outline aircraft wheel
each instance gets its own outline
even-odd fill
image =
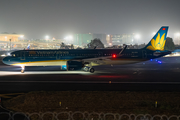
[[[21,70],[21,73],[24,73],[24,70]]]
[[[89,69],[90,73],[94,73],[95,69],[94,68],[90,68],[90,71]]]
[[[86,73],[87,71],[88,73],[89,69],[88,67],[84,67],[83,69]]]
[[[21,73],[24,73],[25,69],[25,66],[21,66],[22,70],[21,68]]]

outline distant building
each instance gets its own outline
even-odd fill
[[[73,41],[74,45],[82,46],[86,45],[91,42],[91,41],[93,38],[92,34],[75,34],[73,39],[75,39]]]
[[[106,45],[107,44],[106,35],[107,34],[92,34],[93,39],[97,39],[96,38],[101,40],[102,43]]]
[[[106,39],[107,45],[110,45],[111,47],[112,43],[112,38],[110,34],[108,34],[107,36],[106,34]]]
[[[132,34],[114,34],[112,35],[108,35],[106,38],[107,41],[110,46],[110,44],[113,45],[119,45],[126,44],[131,45],[129,44],[134,44],[134,35]]]
[[[119,45],[128,44],[126,45],[135,44],[138,42],[134,40],[134,34],[100,34],[90,33],[88,34],[74,34],[73,36],[73,40],[72,44],[80,46],[82,46],[86,45],[92,41],[90,40],[93,40],[97,38],[98,39],[100,39],[102,43],[106,46],[117,45]]]
[[[103,44],[107,44],[106,38],[106,34],[98,34],[90,33],[88,34],[75,34],[73,38],[74,40],[73,39],[74,43],[73,41],[74,45],[77,45],[82,46],[86,45],[92,41],[90,40],[94,40],[95,38],[100,39]]]
[[[24,35],[20,34],[0,34],[0,41],[9,41],[11,38],[11,42],[19,42],[20,39],[23,39]]]

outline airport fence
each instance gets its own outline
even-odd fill
[[[58,113],[54,112],[36,113],[30,113],[14,112],[16,113],[10,112],[0,112],[0,120],[180,120],[180,115],[173,115],[169,116],[165,115],[161,115],[139,114],[138,115],[132,114],[127,114],[109,113],[100,113],[94,112],[88,113],[90,112],[83,112],[77,111],[75,112],[60,112]]]

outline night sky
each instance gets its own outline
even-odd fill
[[[175,37],[172,35],[176,32],[180,32],[180,0],[0,0],[0,33],[5,32],[11,33],[15,32],[17,33],[24,34],[26,39],[43,39],[47,34],[51,37],[60,38],[64,38],[64,36],[77,33],[96,33],[115,34],[134,33],[138,33],[142,35],[141,40],[147,43],[151,38],[153,32],[157,32],[158,29],[163,25],[170,26],[168,37]]]

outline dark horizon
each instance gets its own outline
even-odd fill
[[[141,34],[141,41],[146,43],[153,37],[152,33],[157,31],[162,26],[169,26],[169,32],[168,36],[173,38],[174,33],[180,32],[180,23],[179,25],[180,18],[179,14],[180,8],[179,6],[180,2],[179,0],[153,0],[149,1],[139,0],[134,1],[134,0],[75,0],[38,0],[25,1],[23,0],[13,1],[1,0],[0,9],[0,33],[5,32],[11,33],[15,32],[20,34],[24,34],[26,39],[43,39],[46,35],[57,38],[65,38],[63,37],[70,34],[83,33],[93,33],[116,34],[127,34],[136,33]]]

